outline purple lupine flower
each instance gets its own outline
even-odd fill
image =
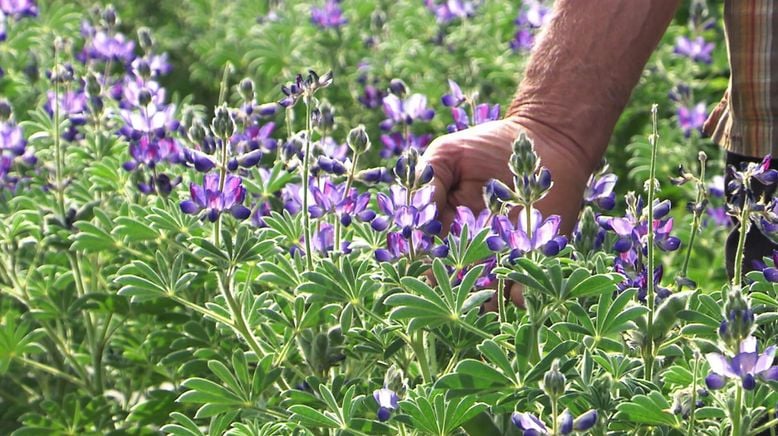
[[[204,217],[214,223],[223,212],[228,211],[236,218],[242,220],[248,218],[252,212],[242,204],[245,198],[246,190],[240,177],[227,174],[222,189],[219,188],[220,175],[216,173],[210,173],[205,175],[202,186],[190,182],[190,190],[191,200],[186,200],[180,203],[181,210],[186,214],[199,214],[205,210]]]
[[[457,107],[463,103],[467,100],[460,87],[457,83],[449,79],[448,81],[451,94],[445,94],[441,99],[442,105],[449,107]]]
[[[0,12],[0,42],[5,41],[7,37],[7,31],[6,18],[5,14],[1,11]],[[4,72],[0,67],[0,79],[4,76]]]
[[[136,76],[140,76],[139,72],[139,68],[141,61],[145,62],[148,66],[151,73],[151,77],[154,78],[169,74],[172,70],[172,65],[169,61],[167,52],[160,54],[153,54],[137,58],[131,62],[131,67],[133,72]]]
[[[145,135],[138,140],[130,143],[129,150],[132,160],[125,162],[123,166],[125,170],[130,171],[134,170],[140,165],[145,165],[149,168],[155,168],[158,163],[165,161],[172,163],[180,163],[184,158],[184,153],[182,148],[175,139],[169,138],[163,138],[159,139]]]
[[[648,226],[644,220],[638,221],[630,212],[624,217],[610,217],[602,216],[598,218],[598,222],[607,230],[614,231],[620,238],[614,246],[614,250],[621,253],[636,249],[636,247],[645,247],[647,242]],[[661,219],[669,212],[669,202],[658,202],[655,207],[653,224],[654,230],[654,239],[655,245],[664,251],[675,251],[680,245],[680,239],[670,235],[673,225],[673,219],[669,218],[665,220]]]
[[[367,109],[373,109],[381,106],[385,93],[378,88],[372,85],[365,85],[363,92],[358,98],[359,102],[363,104]]]
[[[584,195],[584,201],[590,204],[595,204],[603,210],[611,210],[615,205],[615,195],[614,188],[618,178],[614,173],[605,173],[598,175],[591,175],[587,184]]]
[[[645,302],[647,296],[649,275],[647,270],[638,257],[636,251],[626,251],[628,252],[619,253],[614,260],[614,271],[626,277],[618,286],[619,291],[623,291],[632,288],[637,289],[637,297],[639,301]],[[655,303],[657,304],[666,298],[671,295],[670,289],[659,286],[663,277],[663,267],[660,263],[655,268],[651,278],[655,285]]]
[[[712,42],[706,42],[702,36],[699,36],[693,39],[683,36],[677,36],[674,53],[684,57],[686,57],[696,62],[710,64],[712,60],[712,52],[715,46]]]
[[[774,283],[778,283],[778,250],[773,250],[772,256],[773,266],[766,266],[763,262],[754,260],[755,269],[761,270],[767,281]]]
[[[535,34],[544,26],[549,22],[552,16],[550,7],[544,4],[543,0],[529,0],[522,2],[524,6],[520,11],[515,23],[517,27],[517,31],[513,39],[509,44],[512,50],[516,52],[527,51],[531,50],[535,42]]]
[[[294,183],[288,183],[281,190],[281,195],[285,210],[291,214],[294,215],[300,212],[302,208],[301,185]]]
[[[379,407],[377,414],[378,421],[385,422],[390,418],[392,412],[398,408],[399,397],[395,392],[386,387],[374,391],[373,396]]]
[[[573,422],[573,430],[581,432],[586,431],[590,429],[597,423],[598,417],[598,413],[596,409],[592,409],[585,412],[578,416]]]
[[[686,137],[689,137],[694,130],[701,131],[707,116],[706,103],[701,102],[691,107],[683,105],[679,105],[677,112],[678,122]]]
[[[326,0],[323,7],[313,7],[311,11],[311,19],[312,23],[324,29],[331,28],[337,28],[342,26],[347,23],[340,5],[340,0]]]
[[[257,124],[253,124],[249,126],[244,130],[240,132],[236,132],[230,139],[230,143],[233,149],[240,154],[246,153],[257,150],[261,150],[265,152],[274,151],[277,147],[277,141],[271,136],[275,128],[275,122],[268,122],[261,126]]]
[[[134,51],[135,47],[135,42],[126,38],[123,34],[117,33],[110,35],[104,31],[97,31],[94,35],[89,45],[84,48],[87,58],[105,61],[112,61],[130,64],[135,57]]]
[[[0,155],[20,156],[24,154],[27,143],[23,135],[22,129],[14,122],[9,120],[7,121],[0,121]]]
[[[515,34],[513,39],[509,43],[509,47],[515,52],[525,52],[530,51],[533,46],[535,41],[535,37],[532,31],[527,29],[519,29]]]
[[[473,16],[475,9],[472,1],[460,0],[443,0],[440,3],[436,0],[425,0],[426,7],[435,15],[437,22],[443,24],[448,23],[458,18],[462,18],[462,19]]]
[[[326,180],[321,188],[314,183],[311,183],[309,191],[315,203],[309,207],[308,211],[312,217],[317,218],[329,213],[333,213],[337,214],[340,221],[344,226],[349,226],[355,216],[360,222],[370,222],[375,216],[375,212],[366,208],[371,198],[369,193],[359,194],[356,188],[350,188],[349,193],[345,193],[345,183],[339,184],[335,184],[328,180]]]
[[[717,175],[713,177],[708,185],[708,191],[711,196],[718,198],[723,198],[725,193],[725,180],[723,176]]]
[[[401,232],[391,232],[387,234],[387,245],[385,249],[377,249],[374,254],[377,261],[382,262],[390,261],[411,254],[411,246],[413,246],[413,251],[417,254],[428,252],[436,257],[446,257],[448,254],[448,247],[444,244],[437,246],[433,246],[432,237],[419,230],[414,230],[407,239]]]
[[[38,15],[39,11],[35,0],[0,0],[0,10],[6,15],[11,16],[18,20],[23,17],[35,17]]]
[[[170,131],[177,130],[179,123],[174,117],[175,111],[175,105],[159,106],[150,104],[139,110],[121,110],[121,117],[125,124],[118,130],[121,134],[129,139],[138,139],[144,135],[149,135],[164,136],[166,131]]]
[[[430,120],[435,116],[435,111],[427,106],[427,97],[419,93],[411,95],[404,100],[394,94],[387,95],[383,100],[383,109],[387,119],[380,123],[381,129],[386,131],[396,124],[412,124],[415,120],[426,121]]]
[[[151,80],[145,81],[141,78],[137,76],[126,75],[123,81],[119,82],[112,86],[110,92],[113,98],[119,101],[119,107],[123,109],[131,109],[144,106],[140,101],[140,95],[142,91],[147,92],[151,98],[149,102],[157,107],[163,107],[166,96],[166,90],[156,82]]]
[[[62,133],[62,138],[68,141],[73,141],[79,137],[79,133],[76,127],[86,124],[87,120],[88,98],[86,94],[83,90],[75,90],[73,91],[61,92],[59,95],[59,117],[65,117],[69,120],[70,124]],[[52,90],[47,93],[47,101],[43,107],[52,118],[54,116],[55,94]]]
[[[313,144],[317,149],[321,151],[324,156],[342,163],[348,161],[348,156],[349,148],[347,143],[338,143],[335,139],[330,136],[326,136]]]
[[[774,345],[767,348],[760,356],[758,352],[757,341],[753,336],[749,336],[740,343],[739,352],[731,358],[719,353],[707,353],[706,358],[712,371],[706,378],[706,385],[710,390],[721,389],[726,385],[726,378],[739,379],[746,390],[754,390],[757,378],[768,381],[778,381],[778,366],[772,365],[776,349]]]
[[[716,207],[706,207],[706,216],[702,225],[707,226],[710,222],[715,226],[727,228],[732,225],[732,221],[724,206]]]
[[[446,127],[449,133],[462,130],[490,121],[494,121],[500,119],[500,106],[498,105],[480,104],[475,107],[472,122],[466,111],[460,107],[455,107],[451,108],[452,115],[454,123]]]
[[[392,223],[401,230],[404,237],[409,239],[414,230],[419,230],[426,234],[438,234],[442,228],[440,222],[435,219],[437,211],[433,200],[434,186],[428,185],[413,193],[408,203],[406,188],[398,185],[391,185],[389,195],[380,192],[376,198],[379,209],[384,215],[374,219],[371,224],[373,228],[378,231],[386,230]]]
[[[523,436],[542,436],[548,434],[548,430],[544,423],[539,418],[532,414],[527,412],[523,413],[515,412],[512,415],[511,420],[516,427],[523,431]]]
[[[383,147],[380,153],[381,158],[386,159],[395,156],[400,156],[408,149],[413,148],[423,152],[431,142],[433,138],[431,134],[416,135],[411,133],[408,137],[404,136],[402,133],[394,132],[395,133],[381,135],[380,139]]]
[[[497,234],[486,239],[490,250],[499,251],[507,247],[511,249],[511,260],[531,251],[538,250],[549,256],[554,256],[567,245],[567,238],[558,234],[561,218],[557,215],[551,215],[544,220],[540,211],[533,208],[530,212],[529,236],[527,232],[528,228],[526,215],[525,211],[520,211],[517,225],[515,228],[509,218],[503,215],[496,215],[492,222],[492,229]]]
[[[450,229],[451,234],[459,237],[465,224],[468,227],[469,239],[471,239],[479,233],[485,228],[490,228],[492,213],[487,209],[483,209],[476,218],[471,209],[465,206],[458,206],[453,220]]]

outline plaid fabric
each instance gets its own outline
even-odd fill
[[[778,155],[778,3],[774,0],[724,0],[724,19],[731,74],[728,89],[722,100],[712,112],[704,127],[704,132],[725,149],[731,152],[746,156]]]

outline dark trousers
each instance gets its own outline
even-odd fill
[[[756,226],[752,225],[749,230],[746,236],[745,247],[743,261],[743,274],[754,269],[753,261],[761,261],[763,257],[771,256],[773,251],[778,249],[778,245],[774,244],[767,239]],[[734,227],[728,236],[726,243],[726,266],[728,275],[731,279],[734,273],[734,261],[738,244],[740,227],[737,219],[733,218]],[[750,162],[760,162],[762,158],[756,158],[748,157],[732,153],[727,153],[726,161],[727,165],[732,165],[739,170],[745,165]],[[758,196],[764,193],[769,200],[774,194],[775,190],[775,186],[765,186],[758,182],[752,181],[752,188]],[[776,160],[772,160],[771,166],[774,170],[777,167]],[[732,198],[727,193],[727,202],[731,204]],[[729,182],[731,177],[727,176],[725,182],[725,187]]]

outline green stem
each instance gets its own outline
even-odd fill
[[[81,380],[56,368],[50,366],[33,360],[22,357],[17,357],[21,363],[45,372],[63,379],[75,385],[88,390],[88,388],[85,383]]]
[[[313,271],[313,254],[311,246],[312,229],[310,223],[310,218],[308,210],[308,198],[311,150],[312,140],[311,105],[312,103],[308,97],[306,97],[305,105],[306,109],[306,127],[307,135],[303,159],[302,188],[302,206],[303,222],[305,241],[305,254],[307,271]]]
[[[738,383],[736,390],[736,395],[733,413],[732,420],[732,436],[741,436],[741,419],[743,403],[743,390],[742,386]]]
[[[652,105],[652,120],[651,153],[650,173],[648,183],[647,214],[648,231],[647,238],[647,299],[648,307],[647,338],[646,349],[644,352],[644,373],[648,381],[653,380],[653,367],[654,355],[652,334],[655,308],[655,284],[653,278],[653,272],[655,268],[655,263],[653,205],[655,195],[656,175],[656,163],[658,144],[658,123],[657,119],[658,105]]]
[[[699,232],[701,221],[701,211],[699,211],[695,208],[690,238],[686,252],[684,262],[679,277],[686,278],[687,273],[692,251],[697,234]],[[705,179],[706,166],[704,159],[701,164],[699,183],[698,183],[696,200],[695,204],[698,205],[702,203],[705,193],[705,188],[703,184]],[[676,292],[680,292],[682,287],[680,283],[677,286]]]
[[[769,429],[771,434],[775,434],[775,430],[778,425],[778,418],[772,420],[749,432],[749,435],[754,436],[761,435],[765,431]]]
[[[219,179],[219,192],[223,193],[227,173],[228,159],[228,136],[222,137],[221,157],[221,161]],[[220,248],[221,229],[221,213],[214,223],[214,245],[218,248]]]
[[[230,269],[219,278],[220,289],[232,313],[233,320],[230,324],[243,338],[248,344],[251,349],[259,359],[266,354],[262,349],[247,322],[245,318],[241,307],[235,298],[232,291],[233,283],[233,271]]]
[[[733,287],[734,288],[739,290],[742,284],[742,266],[746,236],[750,226],[750,221],[749,217],[750,209],[746,200],[742,207],[740,218],[740,229],[737,249],[734,262]]]
[[[693,372],[692,390],[691,397],[690,412],[687,430],[687,436],[693,436],[694,426],[695,422],[695,418],[697,395],[698,370],[699,364],[699,359],[696,355],[695,358]]]
[[[553,398],[551,399],[552,411],[552,418],[553,436],[556,436],[560,434],[558,426],[558,400],[557,398]]]
[[[64,188],[62,180],[63,172],[62,152],[60,128],[60,87],[59,80],[55,80],[54,87],[55,98],[54,111],[54,137],[56,172],[55,177],[56,185],[55,190],[57,194],[57,205],[59,214],[64,224],[65,216],[65,209]],[[58,62],[57,50],[55,50],[55,68],[57,68]]]

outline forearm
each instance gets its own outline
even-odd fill
[[[634,88],[649,57],[661,38],[681,0],[558,0],[555,5],[554,16],[535,48],[516,96],[508,111],[508,115],[542,125],[556,131],[565,142],[564,147],[592,171],[600,161],[616,123]]]

